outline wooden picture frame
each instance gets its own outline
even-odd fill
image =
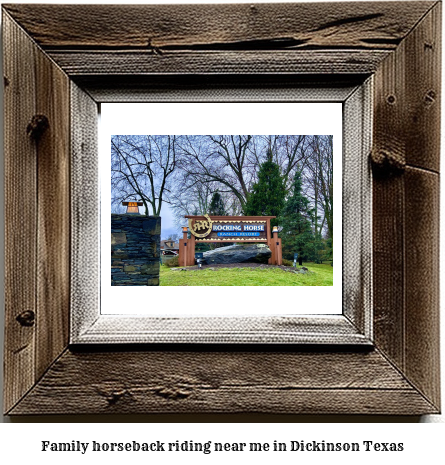
[[[6,261],[5,284],[5,367],[4,412],[9,415],[103,413],[242,413],[423,414],[440,412],[438,272],[441,2],[407,2],[221,5],[3,5],[5,116]],[[91,224],[91,210],[73,207],[71,194],[78,185],[84,199],[96,192],[83,176],[82,166],[94,167],[97,136],[94,121],[98,103],[120,100],[144,100],[155,92],[185,95],[201,87],[216,92],[225,86],[239,93],[257,87],[276,89],[360,86],[372,79],[372,141],[369,158],[373,171],[372,194],[372,314],[368,322],[359,311],[350,322],[358,332],[366,330],[369,344],[353,342],[286,345],[180,344],[132,345],[70,344],[70,303],[74,295],[81,296],[86,310],[91,304],[91,297],[72,286],[71,274],[92,262],[91,254],[72,255],[83,239],[72,232],[81,224]],[[86,311],[82,324],[93,325],[94,314]],[[80,161],[72,165],[73,155]]]

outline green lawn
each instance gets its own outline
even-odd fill
[[[160,285],[163,286],[329,286],[333,285],[333,267],[329,264],[323,264],[305,263],[302,265],[306,267],[313,273],[301,274],[290,273],[276,268],[265,269],[253,268],[218,268],[214,270],[205,269],[201,270],[173,271],[167,267],[161,264],[160,277]]]

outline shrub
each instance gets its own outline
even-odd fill
[[[282,259],[282,264],[285,266],[293,266],[293,261],[286,259]]]
[[[176,256],[170,259],[165,261],[164,264],[166,266],[170,268],[174,267],[178,267],[179,265],[179,258],[180,257]]]

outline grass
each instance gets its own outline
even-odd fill
[[[253,268],[218,268],[213,271],[208,269],[199,270],[177,271],[173,271],[166,266],[161,265],[160,276],[160,285],[163,286],[329,286],[333,285],[333,267],[329,264],[322,264],[306,263],[302,265],[306,267],[313,273],[301,274],[290,273],[276,268],[265,269]]]

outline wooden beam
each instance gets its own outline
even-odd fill
[[[411,1],[413,2],[325,3],[320,15],[320,3],[216,4],[208,8],[198,5],[44,5],[8,4],[3,6],[36,41],[45,50],[63,49],[106,50],[115,49],[148,50],[155,54],[177,49],[216,50],[276,50],[292,48],[377,49],[395,49],[416,25],[419,19],[429,11],[435,3],[426,1]]]

